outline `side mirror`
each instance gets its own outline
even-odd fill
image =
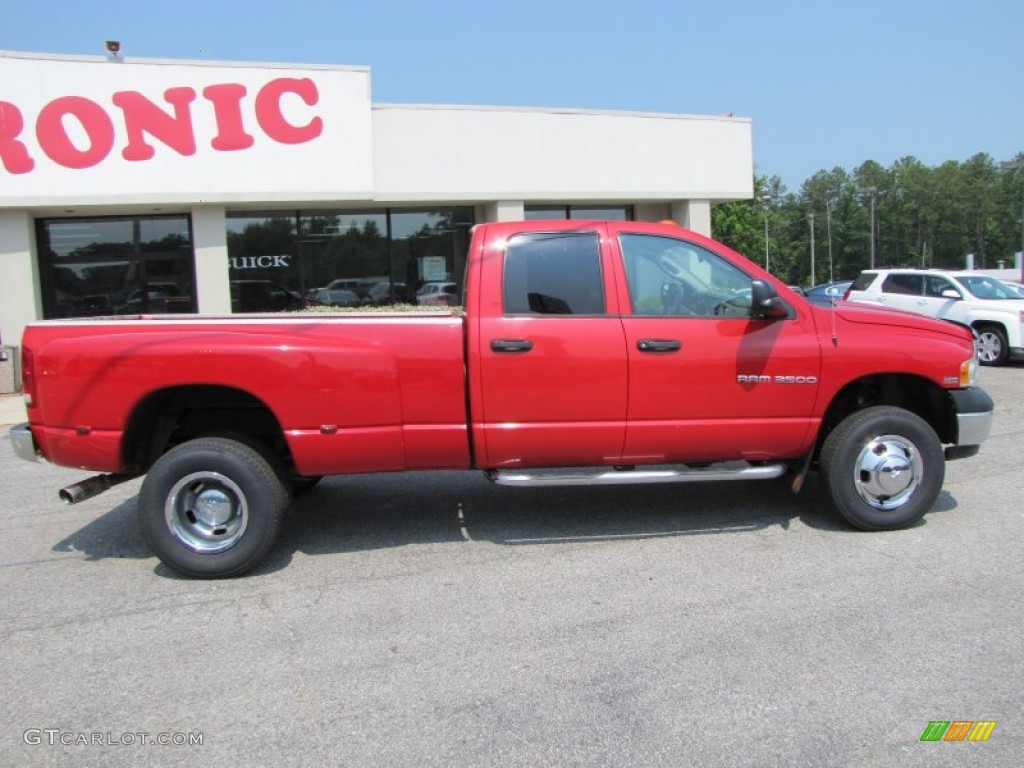
[[[767,319],[775,319],[788,317],[789,313],[788,307],[779,297],[772,284],[764,280],[754,279],[751,284],[752,293],[751,310],[751,316]]]
[[[944,298],[959,300],[963,298],[956,289],[948,288],[941,291],[941,297]]]

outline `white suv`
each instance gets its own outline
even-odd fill
[[[877,269],[862,272],[845,296],[847,300],[895,308],[967,325],[978,333],[979,362],[989,365],[1000,365],[1010,358],[1024,358],[1024,330],[1024,301],[998,280],[980,273],[953,271],[913,269]]]

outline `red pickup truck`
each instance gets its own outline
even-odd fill
[[[25,329],[22,382],[30,421],[10,431],[18,455],[103,473],[60,491],[68,503],[86,498],[123,479],[145,474],[138,505],[142,531],[157,556],[180,573],[204,577],[237,576],[256,565],[272,548],[291,495],[308,489],[323,475],[410,470],[478,468],[500,485],[519,486],[771,479],[790,472],[797,491],[809,469],[819,469],[839,513],[858,529],[883,530],[911,525],[930,509],[943,484],[945,460],[974,455],[989,433],[994,403],[976,384],[976,340],[968,328],[915,315],[839,302],[833,308],[814,307],[740,254],[672,223],[534,221],[480,224],[473,230],[461,310],[410,314],[177,315],[38,322]]]

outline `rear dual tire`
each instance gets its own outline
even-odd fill
[[[289,504],[290,496],[279,473],[264,454],[239,441],[215,437],[192,440],[173,448],[156,461],[146,476],[139,493],[138,512],[142,533],[155,554],[169,567],[187,577],[222,578],[241,575],[262,561],[272,548],[280,532],[283,515]]]

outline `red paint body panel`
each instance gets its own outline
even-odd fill
[[[798,459],[812,448],[824,413],[841,388],[863,376],[891,373],[920,377],[944,388],[957,388],[960,364],[973,353],[968,329],[913,315],[842,304],[834,310],[812,306],[744,257],[706,238],[676,226],[630,222],[535,221],[480,225],[474,229],[466,278],[466,314],[233,316],[173,316],[35,323],[25,331],[26,381],[35,400],[28,413],[37,443],[51,462],[101,471],[124,471],[121,440],[134,410],[150,395],[175,386],[212,385],[237,389],[262,401],[278,421],[300,474],[313,475],[418,469],[637,464],[686,461]],[[791,311],[786,319],[756,320],[741,316],[685,317],[634,314],[619,239],[623,234],[674,238],[714,252],[750,278],[770,281]],[[504,314],[502,294],[506,242],[517,233],[595,232],[599,242],[605,313],[595,316]],[[678,341],[677,351],[652,354],[639,343],[647,338]],[[528,351],[494,351],[493,340],[529,340]]]
[[[622,462],[628,464],[719,460],[729,458],[756,460],[802,455],[813,440],[814,402],[820,370],[820,343],[813,314],[796,312],[786,320],[755,320],[745,317],[683,317],[634,315],[627,298],[622,311],[629,365],[629,404],[627,438]],[[762,386],[739,382],[739,375],[777,376],[792,375],[814,382],[781,386]],[[640,340],[653,338],[672,339],[680,343],[680,351],[665,355],[640,351]],[[689,233],[688,240],[715,253],[722,246]],[[630,296],[625,270],[616,268],[620,296]],[[618,226],[625,234],[653,234],[645,225]],[[736,253],[741,269],[749,274],[754,265]]]
[[[30,417],[44,454],[55,463],[115,472],[123,469],[118,440],[96,437],[122,433],[134,408],[148,395],[173,386],[216,385],[246,391],[267,405],[283,428],[301,473],[316,474],[425,467],[423,443],[434,430],[440,437],[435,467],[469,466],[469,453],[465,412],[462,318],[435,314],[429,316],[299,316],[268,319],[199,317],[37,324],[26,331],[26,342],[33,344],[36,390]],[[406,463],[404,428],[416,427],[412,465]],[[325,424],[338,427],[334,435],[319,434]],[[93,434],[78,437],[75,429],[88,426]]]
[[[504,247],[508,237],[525,232],[575,231],[581,229],[578,222],[547,222],[534,227],[529,224],[486,225],[477,229],[481,243],[470,264],[468,285],[475,289],[470,292],[468,344],[471,379],[470,394],[478,465],[490,468],[607,465],[619,463],[625,434],[628,391],[628,366],[615,282],[607,277],[615,271],[602,224],[583,226],[584,231],[597,231],[602,242],[601,266],[605,277],[605,316],[541,315],[503,315],[502,298]],[[529,352],[511,354],[492,351],[491,342],[497,339],[528,339],[534,346]]]

